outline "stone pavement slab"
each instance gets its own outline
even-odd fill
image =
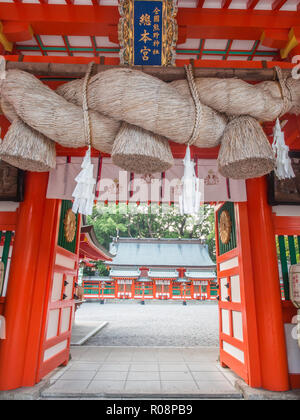
[[[80,346],[71,349],[72,359],[68,366],[58,370],[56,374],[52,377],[50,386],[42,391],[42,398],[151,398],[200,398],[219,398],[234,399],[243,398],[241,393],[221,370],[218,364],[218,348],[212,348],[200,347],[196,348],[166,347],[149,348],[135,347],[100,347]]]
[[[73,399],[78,400],[107,400],[111,399],[122,400],[126,399],[139,400],[155,399],[159,400],[176,399],[180,400],[199,399],[221,399],[276,400],[280,399],[289,400],[300,400],[300,390],[285,392],[272,392],[251,388],[229,369],[221,368],[218,362],[218,348],[208,348],[204,347],[192,348],[152,348],[150,354],[148,348],[134,347],[108,347],[72,346],[71,351],[72,358],[67,366],[58,368],[34,387],[22,388],[11,391],[0,392],[0,399],[19,400],[25,399],[34,400],[40,399],[47,400]],[[170,354],[170,361],[160,360],[160,354]],[[188,361],[188,354],[195,358],[197,354],[200,361]],[[172,355],[181,356],[183,360],[172,362]],[[123,354],[125,354],[128,361],[124,361]],[[112,354],[115,360],[111,361]],[[155,361],[150,360],[154,357]],[[139,356],[139,360],[135,359]]]

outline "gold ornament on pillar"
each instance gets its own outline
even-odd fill
[[[228,244],[228,243],[230,240],[231,232],[232,228],[232,224],[229,212],[227,210],[223,210],[220,216],[219,225],[219,233],[221,241],[224,244]]]
[[[74,241],[76,230],[76,217],[71,208],[68,210],[67,211],[64,220],[64,235],[66,239],[66,241],[70,243]]]

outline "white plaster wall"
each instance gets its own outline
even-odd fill
[[[292,205],[280,205],[272,207],[273,214],[274,213],[278,216],[300,216],[300,206]]]
[[[19,203],[14,202],[2,201],[4,202],[0,202],[0,212],[15,212],[19,206]]]

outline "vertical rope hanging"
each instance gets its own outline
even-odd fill
[[[201,196],[199,180],[195,173],[195,169],[194,168],[195,164],[191,159],[190,146],[196,141],[199,136],[199,131],[201,119],[201,114],[202,108],[195,82],[191,65],[185,67],[186,74],[190,91],[195,105],[195,117],[193,130],[187,145],[186,155],[183,161],[184,165],[184,174],[182,178],[182,193],[179,197],[179,206],[181,215],[188,214],[195,215],[199,212]]]
[[[93,176],[93,165],[91,162],[91,137],[90,124],[87,100],[87,88],[93,64],[93,62],[88,64],[88,69],[83,82],[83,101],[82,106],[83,112],[84,134],[88,148],[81,166],[82,169],[75,179],[77,184],[73,192],[74,201],[72,209],[74,213],[78,212],[85,215],[91,215],[92,213],[94,202],[94,188],[96,180]]]

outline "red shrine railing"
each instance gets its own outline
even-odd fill
[[[176,300],[216,300],[217,296],[217,282],[208,280],[195,280],[188,282],[175,281],[172,279],[155,279],[143,282],[136,279],[118,279],[85,277],[82,284],[84,291],[84,300],[91,300],[118,299],[135,299],[139,300],[158,299],[165,300],[169,299]]]

